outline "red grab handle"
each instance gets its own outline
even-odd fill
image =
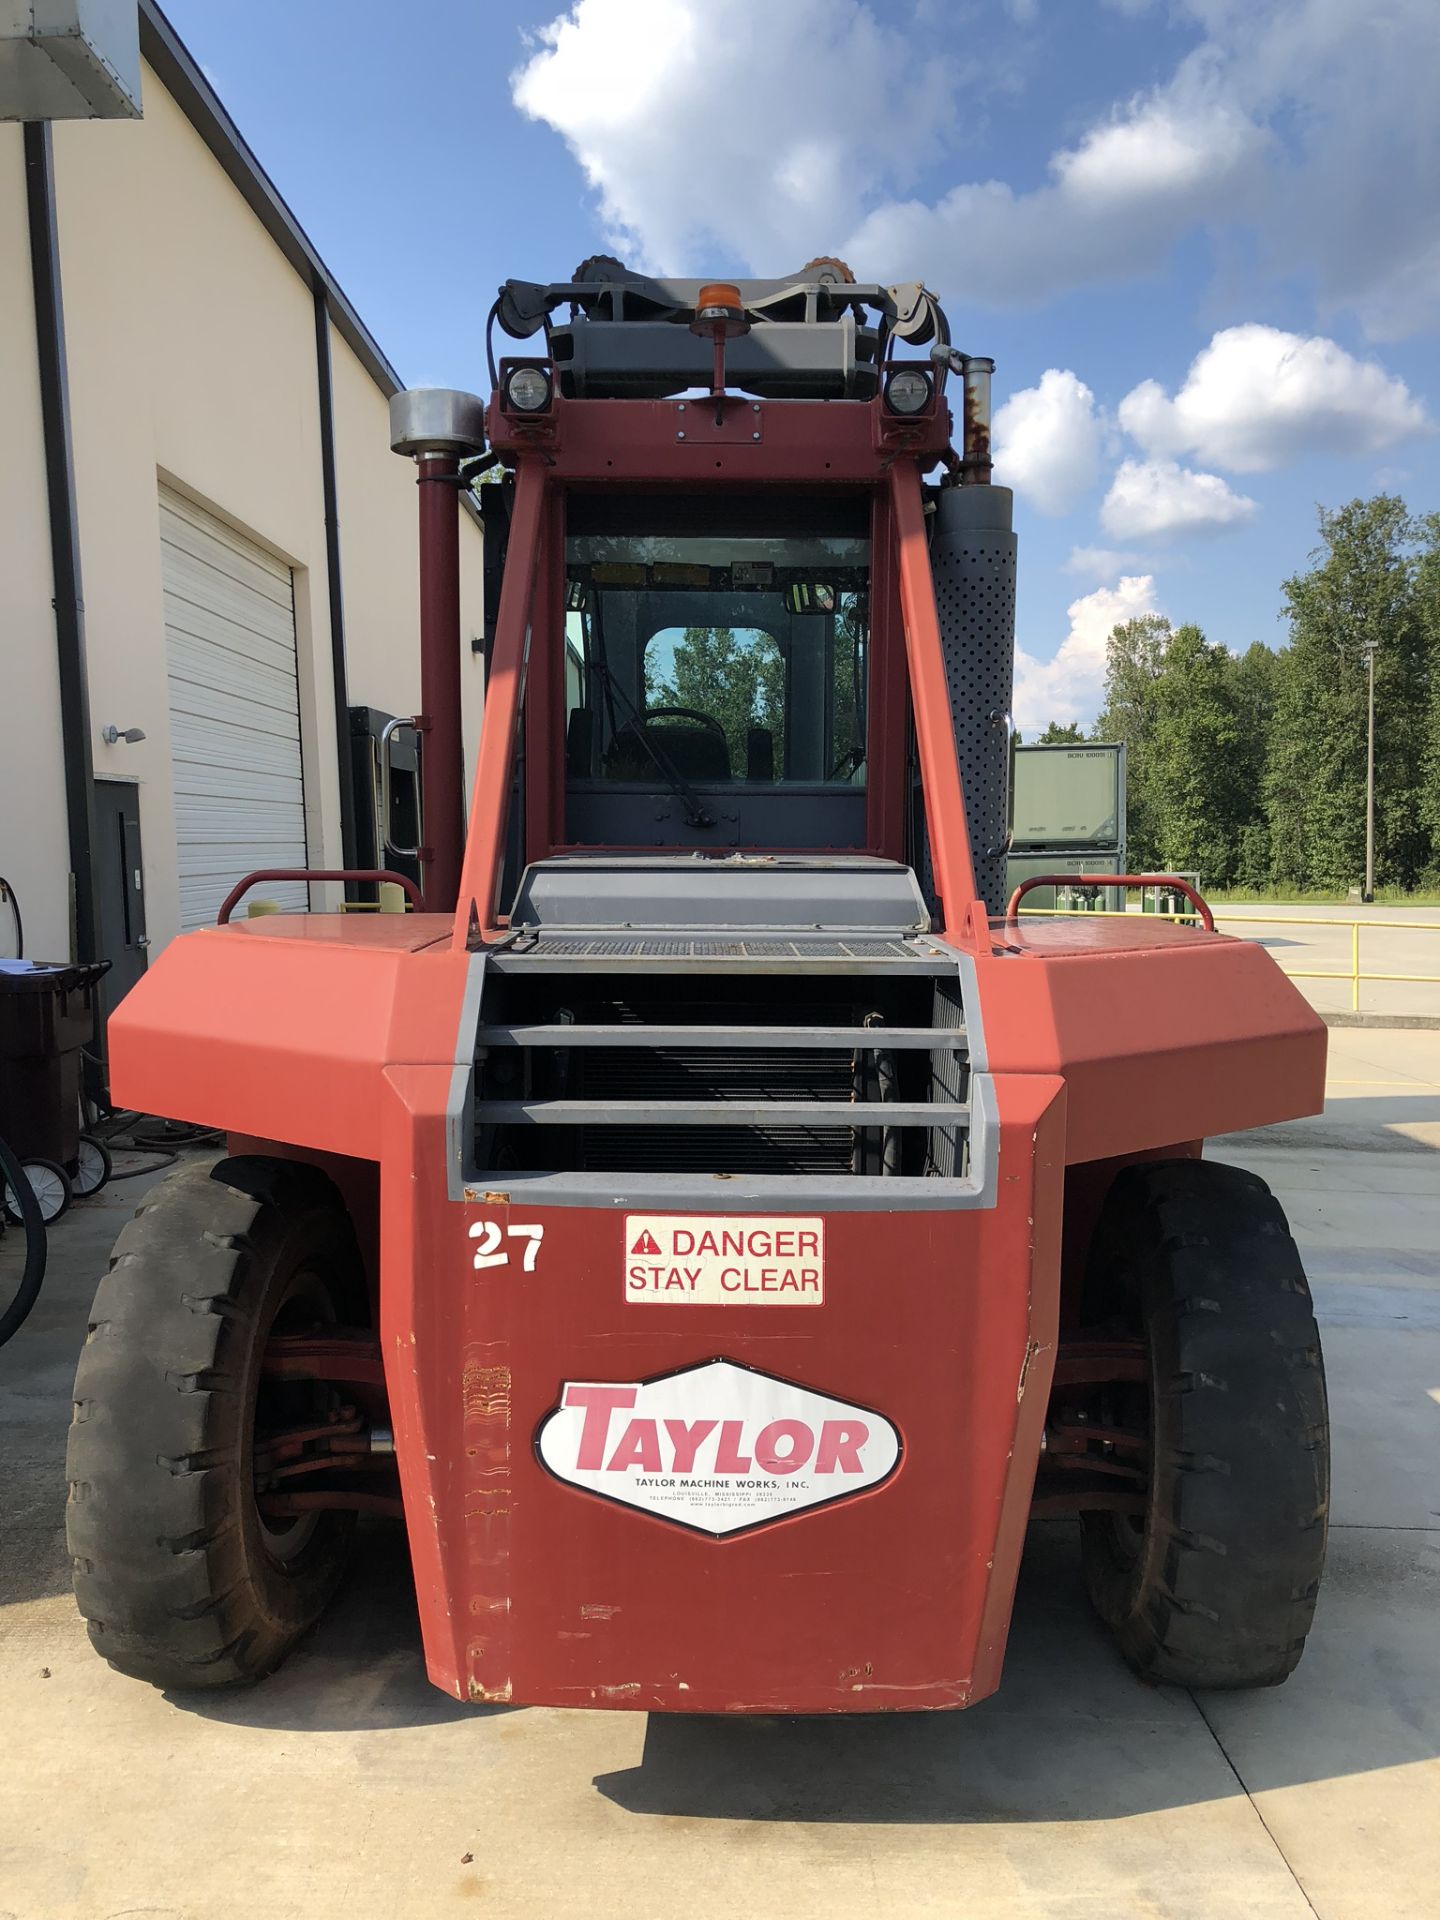
[[[1020,900],[1028,892],[1039,887],[1092,886],[1103,887],[1112,886],[1132,888],[1161,885],[1184,894],[1194,906],[1205,930],[1211,932],[1215,931],[1213,914],[1208,904],[1196,889],[1181,877],[1170,875],[1064,875],[1034,875],[1021,883],[1011,895],[1006,910],[1006,919],[1016,919]]]
[[[422,896],[416,882],[405,875],[389,870],[349,870],[272,869],[255,871],[244,877],[226,897],[219,910],[217,925],[228,925],[234,908],[249,889],[258,883],[281,881],[289,882],[340,881],[373,883],[388,882],[401,886],[417,911],[422,908]]]

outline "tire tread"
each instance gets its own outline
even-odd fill
[[[1259,1176],[1211,1161],[1136,1164],[1118,1174],[1097,1230],[1089,1277],[1092,1307],[1141,1313],[1152,1365],[1152,1487],[1144,1533],[1132,1566],[1121,1568],[1114,1515],[1082,1515],[1087,1581],[1095,1608],[1112,1628],[1125,1658],[1146,1680],[1209,1688],[1276,1685],[1295,1668],[1310,1628],[1326,1548],[1329,1430],[1320,1342],[1304,1270],[1281,1209]]]
[[[249,1407],[240,1402],[254,1354],[263,1288],[293,1235],[354,1250],[348,1220],[308,1170],[264,1162],[231,1160],[183,1165],[150,1192],[118,1237],[108,1270],[100,1280],[77,1372],[67,1454],[67,1537],[77,1602],[96,1650],[127,1674],[167,1688],[207,1688],[251,1683],[276,1666],[330,1597],[344,1553],[323,1554],[279,1606],[260,1575],[242,1511],[249,1490],[242,1455]]]

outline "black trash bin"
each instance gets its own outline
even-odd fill
[[[81,1051],[94,1035],[96,988],[111,963],[0,963],[0,1133],[20,1160],[47,1159],[73,1172],[80,1149]]]

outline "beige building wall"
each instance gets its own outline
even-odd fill
[[[55,170],[97,777],[140,777],[148,920],[154,949],[176,930],[179,917],[157,497],[160,478],[268,547],[294,568],[298,670],[310,858],[317,865],[340,864],[334,725],[329,706],[328,618],[312,302],[303,285],[148,67],[144,70],[144,121],[68,123],[54,127]],[[98,737],[105,723],[144,728],[144,743],[106,747]]]
[[[294,571],[299,688],[310,864],[340,865],[339,767],[333,703],[313,296],[149,66],[145,67],[143,121],[57,123],[53,137],[96,777],[139,781],[148,927],[154,952],[177,930],[179,913],[157,493],[163,481],[284,559]],[[11,720],[0,757],[0,872],[15,880],[27,917],[27,949],[34,955],[68,953],[68,864],[45,490],[20,128],[1,127],[0,140],[0,409],[0,601],[3,701]],[[406,713],[418,706],[418,595],[413,468],[389,452],[387,398],[332,326],[333,383],[349,701]],[[468,517],[462,528],[466,633],[480,631],[480,533]],[[465,652],[468,755],[479,731],[480,665]],[[143,743],[105,746],[104,725],[144,728]]]

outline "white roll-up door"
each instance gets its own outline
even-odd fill
[[[300,868],[307,864],[292,574],[283,562],[218,519],[162,487],[160,510],[170,716],[182,931],[214,924],[221,901],[239,878],[260,868]],[[304,911],[308,900],[303,885],[266,883],[255,896],[275,900],[286,910]]]

